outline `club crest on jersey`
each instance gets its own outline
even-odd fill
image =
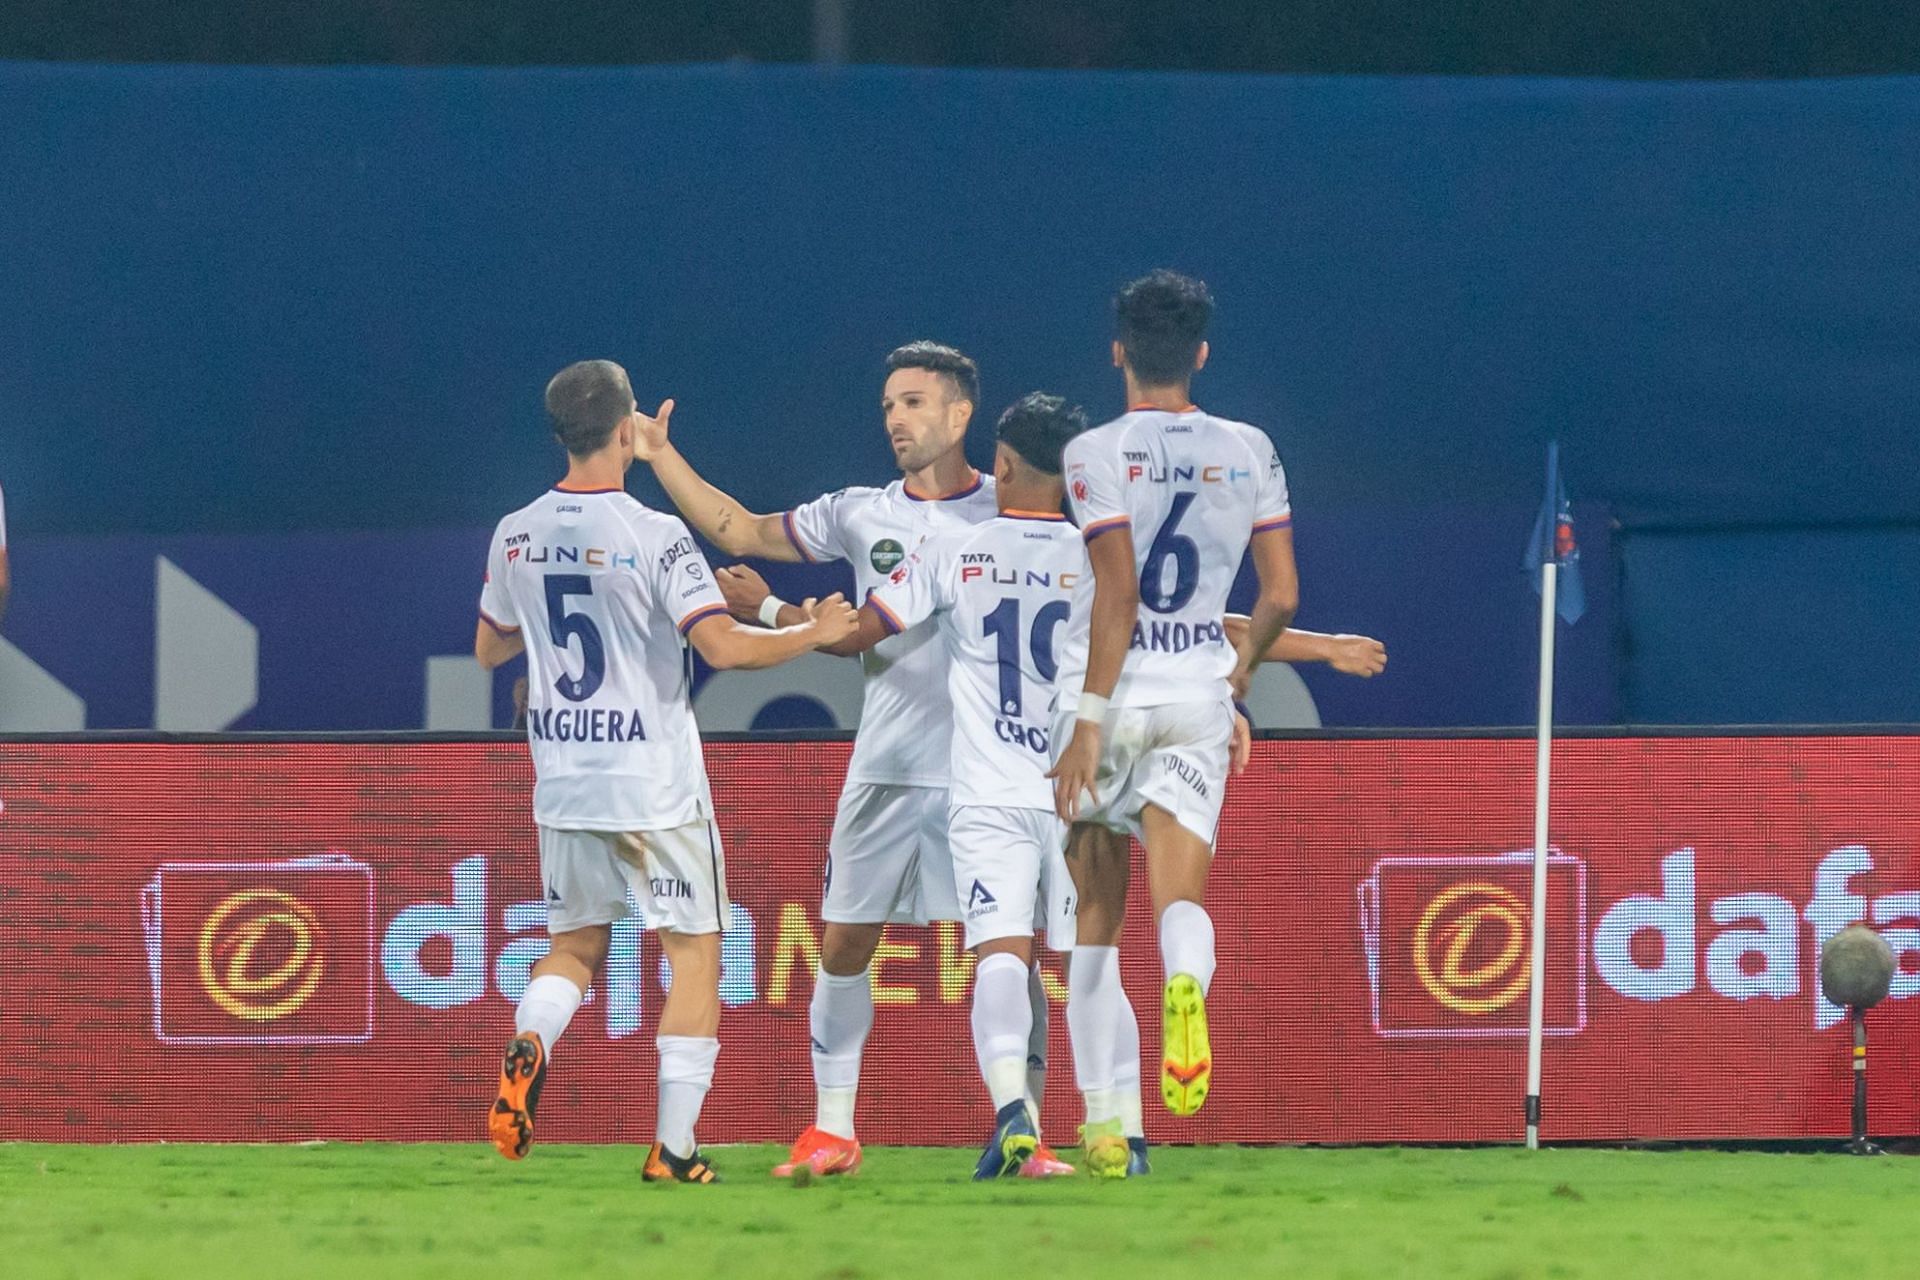
[[[1083,503],[1089,499],[1090,490],[1083,476],[1072,481],[1072,491],[1076,500]]]
[[[905,549],[901,543],[894,539],[886,538],[875,543],[870,550],[870,563],[875,571],[882,574],[888,574],[900,565],[906,554]]]

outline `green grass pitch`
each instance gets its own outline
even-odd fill
[[[728,1182],[710,1188],[642,1185],[638,1148],[541,1145],[521,1164],[504,1163],[486,1145],[88,1146],[0,1143],[0,1266],[8,1277],[427,1277],[617,1275],[905,1280],[1020,1275],[1042,1280],[1137,1277],[1396,1276],[1551,1277],[1912,1275],[1920,1257],[1920,1161],[1754,1153],[1500,1150],[1156,1148],[1153,1176],[1132,1182],[970,1183],[971,1151],[874,1148],[860,1174],[799,1187],[769,1178],[773,1147],[716,1147],[710,1154]]]

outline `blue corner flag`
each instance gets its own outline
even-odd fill
[[[1558,442],[1548,445],[1546,491],[1523,563],[1536,596],[1541,591],[1540,568],[1549,559],[1560,565],[1556,591],[1557,614],[1569,624],[1576,622],[1585,612],[1584,590],[1579,571],[1579,558],[1571,509],[1560,473]]]

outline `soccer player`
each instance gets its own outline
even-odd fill
[[[612,921],[627,917],[630,888],[659,936],[673,976],[658,1025],[658,1129],[643,1170],[645,1180],[710,1184],[716,1176],[698,1148],[693,1131],[718,1055],[720,940],[729,912],[722,850],[689,697],[686,641],[716,668],[773,666],[850,634],[856,615],[839,596],[801,606],[798,625],[771,632],[741,626],[729,617],[711,571],[680,519],[647,509],[623,490],[641,417],[624,369],[608,361],[585,361],[564,368],[546,387],[545,405],[570,464],[561,484],[501,521],[492,538],[475,642],[476,657],[488,670],[526,651],[530,675],[528,729],[536,777],[534,804],[551,949],[536,965],[519,1005],[489,1121],[490,1138],[503,1155],[518,1160],[529,1150],[550,1055],[607,956]]]
[[[1087,424],[1082,410],[1038,391],[1013,404],[1000,418],[994,472],[998,515],[979,524],[932,534],[866,598],[856,634],[828,651],[860,653],[937,617],[938,642],[945,646],[952,721],[948,820],[955,890],[964,911],[966,944],[976,955],[971,1026],[978,1063],[996,1114],[995,1129],[973,1175],[980,1180],[1022,1174],[1039,1147],[1038,1100],[1029,1093],[1028,1052],[1037,1013],[1029,997],[1036,919],[1045,918],[1050,947],[1065,953],[1073,945],[1073,897],[1063,855],[1064,833],[1045,777],[1056,638],[1069,613],[1069,593],[1085,562],[1079,532],[1062,516],[1061,451]]]
[[[1202,282],[1163,270],[1127,285],[1119,295],[1113,360],[1124,371],[1129,413],[1076,439],[1066,450],[1066,483],[1093,570],[1077,587],[1059,672],[1058,710],[1052,736],[1057,812],[1075,826],[1067,851],[1079,898],[1078,938],[1071,968],[1068,1016],[1078,1077],[1087,1102],[1086,1159],[1096,1175],[1124,1175],[1128,1156],[1112,1081],[1120,982],[1117,943],[1126,900],[1126,831],[1140,834],[1164,963],[1162,1099],[1175,1115],[1193,1114],[1205,1100],[1212,1066],[1204,1000],[1215,966],[1213,925],[1202,904],[1232,747],[1233,702],[1292,618],[1298,595],[1285,476],[1272,443],[1258,428],[1209,416],[1192,404],[1189,382],[1207,360],[1212,298]],[[1236,653],[1223,624],[1227,593],[1249,547],[1259,581],[1259,596]]]
[[[943,647],[931,628],[888,638],[863,655],[865,690],[860,727],[829,840],[821,960],[809,1009],[816,1117],[773,1173],[784,1177],[805,1166],[814,1175],[850,1173],[862,1162],[853,1115],[864,1045],[874,1019],[869,965],[887,921],[926,923],[960,918],[947,842],[949,706]],[[975,362],[950,346],[916,341],[890,353],[881,400],[884,425],[903,478],[882,488],[852,487],[823,496],[783,514],[755,514],[702,478],[668,440],[667,410],[636,439],[638,451],[692,526],[728,555],[791,562],[849,561],[860,600],[896,570],[925,537],[943,530],[971,527],[997,514],[993,484],[966,463],[963,440],[979,396]],[[758,612],[768,624],[790,624],[793,609],[769,594]],[[1046,1008],[1036,975],[1030,984],[1036,1005]]]

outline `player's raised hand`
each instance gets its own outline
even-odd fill
[[[744,622],[758,622],[760,608],[771,592],[763,577],[745,564],[720,567],[715,572],[715,577],[733,617]]]
[[[1329,664],[1336,671],[1365,678],[1369,678],[1383,671],[1387,663],[1387,653],[1383,643],[1368,636],[1342,634],[1331,637]]]
[[[816,647],[834,644],[852,635],[858,627],[858,612],[847,602],[842,594],[837,592],[821,600],[808,599],[800,606],[808,617],[807,625],[814,629]]]
[[[1089,721],[1076,720],[1073,737],[1054,766],[1045,776],[1054,781],[1057,816],[1067,823],[1077,822],[1081,809],[1083,793],[1094,805],[1100,801],[1094,784],[1101,750],[1101,727]]]
[[[668,446],[670,416],[676,402],[669,397],[660,406],[655,415],[650,417],[636,410],[634,414],[636,429],[634,436],[634,459],[643,462],[651,462],[665,451]]]

